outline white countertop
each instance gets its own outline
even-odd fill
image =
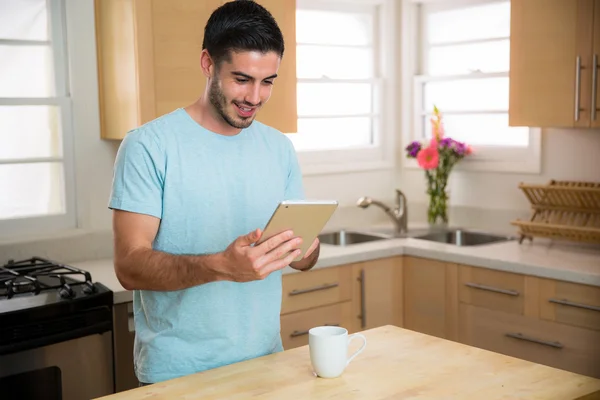
[[[575,244],[555,243],[536,237],[533,242],[525,241],[521,244],[515,241],[475,246],[458,246],[408,238],[410,239],[391,239],[353,245],[344,247],[322,244],[318,263],[313,269],[323,268],[398,255],[407,255],[493,269],[585,284],[600,286],[600,247]],[[102,283],[114,292],[114,304],[132,301],[132,292],[124,289],[116,278],[112,259],[98,260],[72,263],[73,266],[89,271],[94,281]],[[299,273],[294,269],[287,267],[282,273]]]

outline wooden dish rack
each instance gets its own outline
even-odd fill
[[[518,220],[511,221],[511,224],[519,227],[520,243],[526,238],[532,240],[534,236],[590,243],[600,244],[600,182],[561,181],[551,180],[548,184],[530,184],[520,183],[519,187],[531,203],[533,214],[529,221]]]

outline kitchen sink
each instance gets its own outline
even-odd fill
[[[348,245],[364,243],[381,240],[385,240],[390,238],[388,235],[367,233],[345,230],[335,231],[336,232],[323,233],[318,236],[321,243],[340,246],[346,246]]]
[[[461,229],[452,229],[436,232],[432,232],[427,234],[413,237],[414,239],[418,239],[460,246],[473,246],[515,240],[514,237],[498,235]]]

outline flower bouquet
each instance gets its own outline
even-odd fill
[[[448,226],[448,194],[446,189],[450,173],[455,164],[466,156],[472,153],[471,146],[448,137],[444,137],[444,127],[441,113],[435,105],[432,120],[432,137],[429,144],[423,144],[417,141],[413,142],[406,147],[407,158],[416,158],[419,166],[425,171],[427,182],[427,192],[429,196],[428,221],[431,226]]]

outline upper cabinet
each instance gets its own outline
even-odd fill
[[[202,95],[207,81],[200,68],[200,58],[205,24],[213,10],[225,2],[224,0],[96,0],[95,4],[101,124],[101,138],[121,140],[128,131],[177,108],[189,105]],[[296,95],[295,14],[295,0],[257,0],[273,14],[283,32],[285,41],[285,53],[281,63],[270,100],[262,108],[257,116],[258,120],[285,133],[296,132],[297,118]]]
[[[600,0],[511,0],[510,94],[509,99],[509,126],[557,127],[600,127],[600,116],[597,111],[598,107],[598,65],[600,53]]]

